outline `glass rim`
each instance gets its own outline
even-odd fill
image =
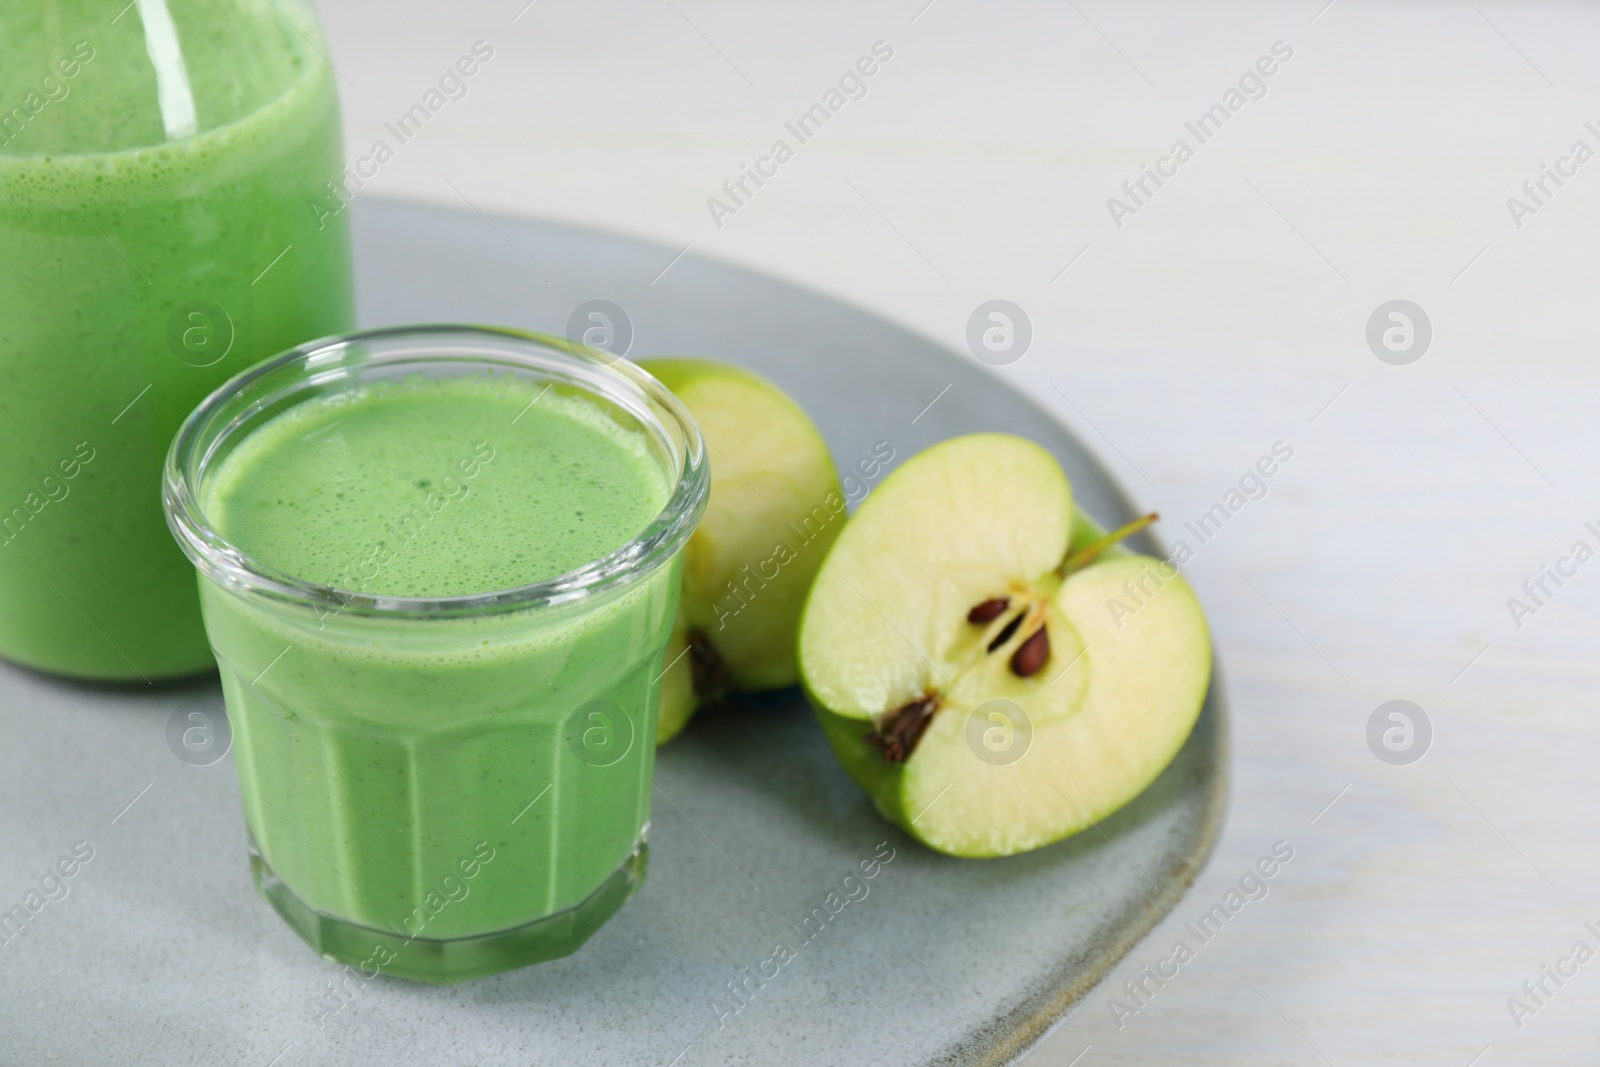
[[[163,506],[171,533],[202,576],[232,590],[328,612],[392,618],[441,618],[491,615],[571,603],[630,585],[653,573],[678,554],[697,525],[709,495],[710,475],[704,440],[690,411],[664,385],[635,363],[564,338],[507,327],[457,323],[428,323],[352,331],[313,340],[246,368],[212,391],[186,418],[169,446],[163,470]],[[486,592],[433,597],[371,594],[310,581],[260,562],[223,537],[210,523],[199,503],[199,484],[214,450],[250,416],[276,404],[260,382],[297,364],[307,372],[302,382],[325,382],[330,371],[385,363],[381,356],[337,363],[329,355],[358,345],[431,337],[481,341],[561,353],[583,367],[613,375],[644,402],[646,412],[672,440],[679,471],[665,506],[639,533],[623,545],[571,571],[520,586]],[[487,350],[462,354],[443,351],[415,358],[515,368],[517,361]],[[229,403],[239,399],[253,386],[262,398],[222,425],[213,425]],[[605,393],[582,382],[578,386],[603,397]],[[682,439],[671,438],[674,425]],[[322,356],[325,366],[313,365]]]

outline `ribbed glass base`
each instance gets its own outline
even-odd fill
[[[252,840],[248,845],[254,886],[279,914],[322,958],[360,968],[367,977],[383,974],[435,984],[452,984],[566,956],[574,952],[636,893],[645,880],[649,846],[642,836],[626,859],[582,903],[514,928],[474,936],[450,939],[407,937],[361,925],[318,911],[302,901],[271,867]]]

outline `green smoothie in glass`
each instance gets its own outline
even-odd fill
[[[367,971],[441,982],[469,978],[572,952],[636,890],[644,874],[659,676],[677,597],[681,550],[703,507],[708,478],[697,429],[669,392],[634,366],[553,339],[462,326],[379,331],[306,346],[224,385],[183,426],[168,461],[166,500],[174,532],[198,567],[206,629],[221,668],[258,888],[319,952]]]
[[[344,215],[328,216],[328,184],[341,179],[342,151],[336,90],[314,14],[303,0],[138,0],[127,5],[79,0],[32,0],[8,5],[0,20],[0,272],[8,292],[0,305],[0,656],[43,670],[89,678],[145,680],[206,670],[211,664],[189,565],[167,534],[158,502],[162,457],[183,416],[223,380],[264,356],[352,325],[349,243]]]

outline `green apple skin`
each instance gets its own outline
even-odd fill
[[[657,744],[663,744],[681,732],[695,712],[698,702],[694,692],[692,673],[687,661],[688,641],[687,630],[680,612],[675,620],[663,661],[665,668],[661,680],[657,726]]]
[[[1031,444],[999,435],[975,435],[943,443],[907,462],[863,504],[820,573],[802,623],[800,652],[804,684],[830,745],[847,773],[866,791],[881,814],[936,851],[968,858],[1005,856],[1039,848],[1079,832],[1118,810],[1145,789],[1171,761],[1192,730],[1210,682],[1211,644],[1201,607],[1184,579],[1159,561],[1116,547],[1062,581],[1048,574],[1066,554],[1099,536],[1102,530],[1079,511],[1062,518],[1064,479],[1053,459],[1039,465]],[[1018,679],[1003,669],[971,671],[951,689],[907,761],[890,763],[866,740],[873,716],[914,696],[939,674],[952,678],[959,655],[965,608],[1007,588],[1002,580],[976,586],[964,579],[982,558],[998,559],[1013,578],[1034,579],[1047,595],[1052,657],[1034,679]],[[1000,766],[979,760],[968,744],[968,719],[991,697],[1007,698],[1025,710],[1034,731],[1022,758]],[[939,545],[931,571],[917,532],[941,516],[944,527],[1005,515],[1009,532],[979,529],[959,552]],[[870,618],[888,610],[906,657],[886,668],[849,660],[855,648],[882,655],[883,637]],[[883,535],[899,545],[903,573],[877,583],[853,573],[863,553],[877,571]],[[839,578],[878,598],[875,612],[840,612]],[[896,610],[894,584],[917,570],[919,554],[925,571],[910,610]],[[864,629],[836,641],[830,631],[851,623]],[[943,619],[916,629],[916,615],[937,611]],[[937,594],[940,584],[956,586],[954,597]],[[942,651],[954,642],[957,658]]]
[[[705,359],[665,358],[640,363],[689,408],[707,442],[712,485],[705,515],[686,546],[678,624],[665,660],[657,743],[670,739],[690,720],[700,699],[694,688],[691,655],[682,654],[693,631],[719,656],[725,685],[732,690],[761,690],[793,685],[797,681],[796,640],[800,612],[815,573],[846,522],[844,490],[826,444],[805,411],[769,381],[745,369]]]

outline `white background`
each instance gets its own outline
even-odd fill
[[[374,193],[594,224],[761,268],[857,303],[961,350],[972,309],[997,296],[1023,306],[1035,330],[1030,352],[999,374],[1055,411],[1117,471],[1140,504],[1163,512],[1169,542],[1278,440],[1295,456],[1188,567],[1209,614],[1234,701],[1234,779],[1228,828],[1210,867],[1181,906],[1029,1061],[1042,1064],[1572,1064],[1600,1040],[1600,961],[1589,963],[1518,1029],[1505,1001],[1571,946],[1600,915],[1595,697],[1600,561],[1586,566],[1518,629],[1505,601],[1597,525],[1594,324],[1600,161],[1590,162],[1517,227],[1505,202],[1581,138],[1600,150],[1596,8],[1483,0],[1436,3],[1016,3],[734,4],[715,0],[325,1],[320,6],[342,83],[348,151],[354,160],[480,39],[495,56],[367,186]],[[1277,839],[1296,850],[1270,889],[1120,1031],[1111,1018],[1112,989],[1154,960]],[[868,86],[719,229],[705,202],[757,157],[879,39],[895,51]],[[1433,722],[1432,749],[1412,766],[1384,765],[1365,744],[1367,717],[1395,697],[1416,701]],[[1408,367],[1380,363],[1364,341],[1368,315],[1395,297],[1419,303],[1434,325],[1427,355]],[[1294,49],[1267,87],[1204,146],[1184,129],[1279,40]],[[1119,229],[1105,201],[1182,136],[1196,155]]]

